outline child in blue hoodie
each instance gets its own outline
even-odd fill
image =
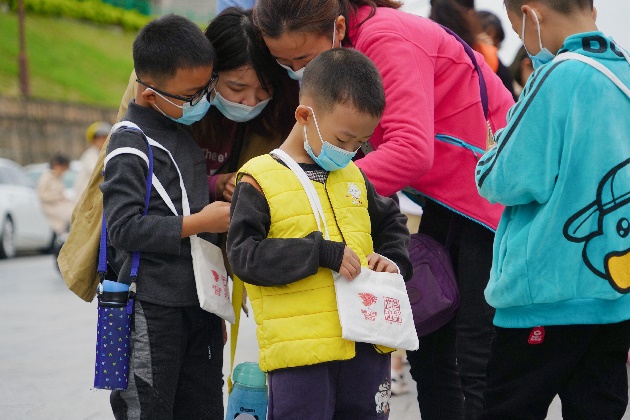
[[[504,0],[514,30],[521,36],[535,69],[518,103],[509,111],[507,127],[496,133],[496,146],[489,150],[477,164],[476,178],[480,194],[491,201],[507,205],[495,237],[491,277],[485,292],[488,303],[496,309],[495,319],[496,333],[488,366],[483,419],[544,418],[555,395],[560,396],[564,418],[621,419],[628,405],[627,353],[630,346],[630,146],[630,57],[613,39],[599,32],[595,24],[596,11],[591,0]]]

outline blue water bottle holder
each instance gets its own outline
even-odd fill
[[[140,252],[136,251],[132,253],[131,274],[131,284],[105,279],[108,275],[107,250],[108,245],[105,215],[103,214],[99,254],[98,272],[101,280],[97,290],[98,306],[98,313],[94,388],[110,390],[126,390],[128,386],[129,372],[129,363],[131,352],[130,337],[135,294],[133,286],[137,278],[140,260]],[[148,146],[148,173],[146,183],[145,206],[143,215],[147,215],[152,184],[153,164],[153,156],[150,144],[143,134]],[[122,124],[119,124],[112,129],[113,133]]]

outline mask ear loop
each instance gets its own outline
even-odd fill
[[[541,34],[541,32],[539,20],[535,11],[532,8],[532,12],[537,25],[537,29],[539,41],[539,46],[542,51],[543,48]]]
[[[315,115],[314,110],[309,106],[306,107],[309,109],[310,109],[313,115],[313,119],[315,124],[318,135],[323,145],[324,143],[324,141],[319,128],[316,116]],[[306,125],[305,127],[305,134],[306,132]]]

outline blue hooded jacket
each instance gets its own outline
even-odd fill
[[[509,112],[507,126],[496,133],[497,146],[487,152],[477,164],[476,178],[479,193],[487,199],[507,206],[496,232],[490,281],[485,291],[487,302],[496,309],[495,325],[508,328],[523,328],[552,325],[615,323],[630,319],[630,187],[630,97],[601,72],[587,64],[572,59],[564,61],[555,60],[539,68],[530,78],[519,101]],[[630,57],[611,39],[598,31],[571,35],[565,41],[558,55],[569,51],[593,58],[611,71],[627,89],[630,85]]]

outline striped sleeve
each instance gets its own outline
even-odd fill
[[[477,186],[480,194],[491,202],[511,206],[536,202],[545,203],[551,195],[559,169],[560,156],[564,139],[564,127],[569,114],[568,107],[573,95],[572,91],[575,81],[563,76],[562,63],[552,63],[534,73],[528,82],[520,99],[509,111],[507,126],[495,134],[497,146],[484,154],[477,164],[476,171]]]

